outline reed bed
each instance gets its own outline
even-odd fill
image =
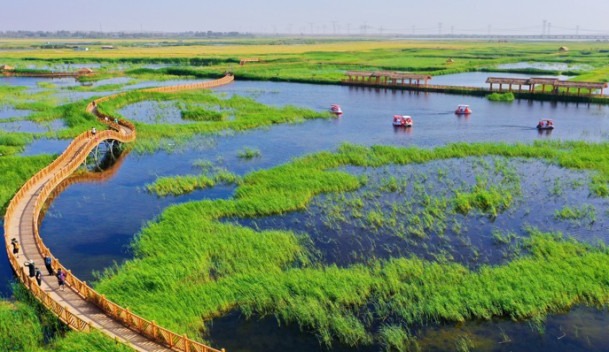
[[[0,157],[0,210],[1,208],[3,213],[5,209],[12,197],[26,181],[42,168],[50,163],[53,159],[53,157],[48,155],[42,155],[38,156],[22,157],[7,156]]]
[[[483,70],[495,70],[498,64],[525,62],[561,63],[584,66],[586,70],[578,71],[527,69],[502,69],[503,72],[529,73],[533,75],[544,74],[576,74],[575,80],[592,81],[605,81],[609,79],[605,63],[605,46],[601,43],[569,43],[569,52],[559,53],[556,42],[514,43],[460,42],[425,42],[415,41],[349,40],[298,38],[259,39],[254,43],[237,40],[229,40],[218,47],[215,41],[186,41],[168,46],[144,47],[136,41],[117,41],[117,49],[105,51],[93,46],[89,52],[79,53],[69,50],[12,50],[3,53],[3,58],[17,67],[37,62],[40,66],[62,64],[67,61],[73,63],[103,63],[104,67],[96,75],[79,78],[85,82],[118,75],[114,66],[119,64],[136,66],[127,71],[128,76],[145,78],[164,76],[216,77],[227,70],[233,72],[241,79],[277,80],[305,82],[336,83],[344,78],[344,72],[350,70],[388,70],[417,72],[436,75]],[[155,70],[136,67],[147,63],[174,66]],[[241,57],[257,57],[262,61],[238,66]]]
[[[67,352],[76,351],[93,351],[126,352],[132,351],[132,349],[116,342],[99,332],[84,333],[66,330],[65,326],[34,298],[28,292],[23,286],[15,284],[13,288],[14,297],[11,301],[4,300],[0,301],[0,350],[5,351]]]
[[[215,169],[211,172],[199,175],[193,175],[166,177],[158,178],[154,183],[146,185],[146,189],[150,192],[162,197],[171,195],[176,196],[190,193],[196,190],[208,188],[215,186],[217,184],[237,184],[241,181],[238,176],[223,169]]]
[[[493,93],[489,95],[487,95],[487,99],[490,101],[503,102],[511,102],[515,100],[515,95],[511,92],[507,92],[505,93]]]
[[[123,107],[133,103],[146,101],[161,102],[180,102],[176,104],[181,111],[183,118],[197,120],[186,124],[147,124],[135,122],[138,133],[138,148],[145,150],[158,148],[162,140],[185,140],[197,134],[212,133],[229,130],[240,131],[283,123],[295,123],[302,122],[308,119],[325,118],[332,118],[327,111],[319,112],[288,105],[280,108],[267,106],[256,102],[252,99],[239,96],[233,96],[229,98],[223,98],[209,91],[191,91],[168,94],[137,91],[129,92],[102,104],[98,108],[105,113],[114,116],[121,116],[119,111]]]
[[[342,267],[320,264],[308,248],[307,236],[285,231],[258,231],[234,224],[220,222],[221,218],[263,216],[305,209],[315,195],[323,193],[342,193],[360,188],[365,180],[335,169],[347,165],[375,167],[391,164],[421,163],[440,159],[498,155],[508,157],[540,158],[565,167],[597,171],[599,188],[607,187],[606,161],[608,145],[573,142],[542,142],[529,145],[485,144],[457,144],[431,149],[344,145],[335,153],[324,152],[296,159],[288,164],[246,175],[231,200],[203,201],[172,206],[140,233],[134,244],[136,258],[117,268],[105,272],[96,287],[113,299],[152,319],[171,328],[186,329],[190,336],[205,328],[204,322],[233,310],[240,310],[246,317],[271,315],[284,322],[314,331],[322,342],[329,345],[336,339],[349,345],[366,345],[375,342],[394,345],[405,339],[406,334],[388,330],[378,334],[373,328],[379,321],[407,328],[440,321],[461,321],[499,316],[520,319],[538,318],[549,312],[563,311],[576,304],[603,305],[609,300],[609,283],[602,278],[609,274],[609,252],[604,246],[595,247],[529,228],[529,238],[512,240],[520,242],[520,255],[504,265],[485,266],[472,270],[449,260],[431,261],[413,257],[395,258]]]

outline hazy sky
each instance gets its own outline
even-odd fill
[[[382,33],[451,34],[609,34],[609,0],[514,0],[508,1],[480,0],[305,0],[300,2],[292,0],[225,0],[219,1],[197,0],[56,0],[8,0],[3,2],[0,14],[0,31],[13,30],[31,30],[142,31],[227,31],[299,34],[375,34]]]

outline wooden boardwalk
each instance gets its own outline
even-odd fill
[[[138,351],[179,351],[216,352],[220,351],[163,328],[111,302],[74,276],[54,257],[53,263],[54,269],[61,268],[68,273],[66,280],[67,286],[63,291],[59,289],[57,279],[53,276],[49,275],[44,267],[44,256],[53,256],[40,238],[38,226],[42,210],[46,200],[55,197],[57,190],[70,183],[71,174],[85,161],[88,154],[100,143],[106,140],[114,140],[125,143],[136,140],[135,126],[127,121],[114,122],[114,118],[102,114],[97,111],[97,105],[111,97],[105,97],[88,105],[87,110],[97,116],[100,121],[108,125],[110,129],[94,133],[88,131],[75,138],[63,153],[49,165],[27,181],[15,195],[7,208],[4,227],[6,244],[9,260],[19,279],[32,293],[38,299],[61,320],[73,329],[83,331],[99,330],[117,341],[125,344]],[[187,85],[182,89],[194,89],[211,88],[232,82],[233,76],[227,76],[219,80],[192,85]],[[43,273],[42,283],[39,287],[33,277],[29,277],[25,264],[26,260],[33,260]],[[21,245],[21,250],[17,257],[12,253],[11,238],[17,239]],[[181,90],[180,86],[170,88],[159,88],[158,91],[174,91]]]

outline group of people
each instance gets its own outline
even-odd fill
[[[59,290],[63,291],[65,288],[66,277],[66,273],[59,267],[56,272],[53,267],[53,259],[48,255],[44,257],[44,263],[49,275],[50,276],[54,275],[58,281]],[[40,286],[42,282],[42,274],[39,268],[35,265],[34,261],[30,259],[24,263],[24,266],[28,267],[29,273],[29,277],[34,277],[38,285]]]
[[[66,273],[59,267],[56,272],[53,267],[53,261],[52,256],[48,255],[44,257],[44,263],[49,275],[50,276],[54,275],[57,279],[59,288],[62,292],[65,289]],[[39,268],[35,264],[34,260],[30,259],[24,263],[24,266],[28,268],[29,277],[34,277],[38,285],[40,286],[42,282],[42,274]],[[16,238],[12,238],[11,243],[13,247],[13,253],[17,259],[19,256],[20,245],[18,240]]]

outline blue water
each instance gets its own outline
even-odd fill
[[[228,197],[233,189],[214,188],[175,198],[159,198],[146,192],[143,187],[160,177],[198,173],[198,169],[192,166],[198,160],[206,160],[239,175],[285,163],[298,156],[325,150],[334,150],[344,142],[368,145],[386,145],[431,147],[459,141],[468,142],[486,141],[529,142],[541,139],[562,139],[604,141],[609,134],[609,107],[586,104],[517,101],[511,104],[490,102],[482,98],[466,97],[475,112],[468,118],[454,116],[452,110],[464,97],[440,94],[424,94],[301,84],[254,82],[237,82],[216,90],[220,93],[249,95],[266,104],[281,105],[291,104],[326,111],[331,103],[340,103],[345,113],[340,119],[312,120],[300,123],[210,137],[200,137],[172,152],[157,152],[153,154],[129,154],[113,180],[100,184],[72,185],[52,204],[41,228],[45,241],[70,268],[72,262],[79,265],[72,270],[79,276],[90,277],[92,270],[99,270],[116,260],[120,261],[131,256],[125,249],[142,226],[160,213],[167,205],[192,199]],[[94,231],[107,240],[107,253],[99,256],[84,249],[90,241],[84,223],[101,224]],[[414,127],[407,130],[393,128],[390,118],[396,113],[406,113],[412,115],[415,121]],[[549,134],[539,134],[535,128],[538,117],[554,117],[557,128]],[[108,225],[109,217],[101,214],[113,214],[113,209],[129,209],[130,215]],[[250,160],[240,159],[238,155],[245,147],[259,149],[261,156]],[[65,243],[72,245],[80,242],[84,245],[77,251],[65,247]],[[103,243],[99,239],[88,246],[99,248]],[[36,150],[45,149],[39,145]]]

